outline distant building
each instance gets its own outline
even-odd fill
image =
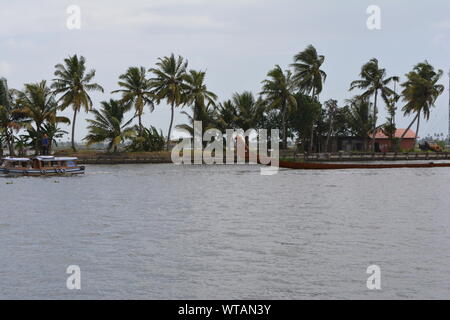
[[[389,152],[391,149],[391,140],[380,130],[378,130],[375,135],[375,152]],[[415,138],[416,134],[413,130],[408,130],[403,138],[400,142],[399,149],[402,150],[410,150],[414,149],[416,141]],[[403,135],[407,129],[397,129],[395,136],[396,139],[400,139]],[[372,143],[372,135],[369,142],[370,147]]]

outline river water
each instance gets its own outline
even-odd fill
[[[139,165],[95,166],[91,165],[84,177],[62,178],[0,178],[0,298],[25,299],[330,299],[363,299],[450,298],[450,171],[446,168],[382,170],[316,171],[300,171],[282,170],[275,176],[261,176],[258,166],[203,166]],[[66,267],[77,264],[81,270],[81,290],[68,290],[66,286]],[[370,264],[381,267],[381,290],[367,290],[367,268]]]

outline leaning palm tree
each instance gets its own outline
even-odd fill
[[[378,95],[380,94],[385,103],[389,104],[389,97],[395,94],[393,90],[388,87],[389,83],[393,81],[399,81],[399,78],[395,76],[386,78],[386,69],[380,68],[377,58],[374,58],[362,66],[360,74],[361,79],[352,82],[350,86],[350,91],[356,88],[364,90],[366,91],[360,97],[367,98],[374,96],[373,118],[374,120],[372,131],[372,152],[375,151],[375,136],[378,108],[377,110]]]
[[[151,68],[149,71],[155,76],[150,79],[152,88],[152,94],[154,95],[156,103],[159,104],[165,99],[171,108],[171,118],[168,131],[167,142],[167,150],[169,149],[169,145],[173,122],[174,116],[174,108],[186,103],[186,98],[184,94],[187,90],[187,86],[185,82],[186,75],[186,71],[188,63],[183,57],[179,56],[177,59],[173,53],[170,57],[159,58],[155,68]]]
[[[118,150],[118,146],[126,140],[134,135],[134,128],[129,126],[133,120],[133,118],[124,123],[125,114],[130,108],[130,104],[125,104],[121,101],[110,99],[110,102],[105,101],[101,102],[101,109],[99,110],[94,109],[92,112],[95,116],[95,120],[88,119],[89,127],[88,125],[89,133],[83,140],[86,140],[88,145],[99,143],[106,141],[108,142],[107,150],[117,152]]]
[[[317,99],[323,88],[323,84],[326,80],[327,75],[321,68],[325,60],[325,56],[318,54],[314,46],[310,45],[305,49],[294,57],[294,63],[290,65],[294,68],[294,74],[293,78],[298,88],[303,94],[310,95],[312,99]],[[314,135],[314,127],[315,123],[313,120],[311,129],[310,146],[310,152],[312,152],[314,143],[313,139]]]
[[[297,107],[297,101],[294,92],[294,82],[292,79],[292,74],[290,70],[284,72],[279,65],[276,65],[274,69],[270,70],[267,75],[269,79],[264,80],[262,90],[260,94],[264,96],[267,106],[269,110],[278,110],[281,115],[282,123],[283,149],[287,149],[287,115]]]
[[[58,64],[55,66],[56,70],[54,74],[57,78],[53,80],[52,88],[54,89],[54,94],[62,94],[58,101],[61,102],[61,109],[63,110],[72,105],[74,112],[72,124],[72,149],[76,152],[75,141],[75,128],[77,113],[80,112],[83,106],[86,112],[88,112],[92,109],[92,101],[88,93],[91,91],[97,91],[104,92],[104,89],[98,83],[92,83],[92,81],[95,76],[95,69],[86,72],[86,61],[83,56],[79,57],[75,55],[68,58],[64,59],[64,64]]]
[[[417,141],[420,123],[421,114],[423,114],[425,120],[429,120],[431,109],[434,106],[437,99],[444,91],[444,86],[439,84],[438,83],[443,74],[442,70],[435,71],[433,66],[432,66],[426,61],[416,65],[411,72],[406,75],[408,81],[402,83],[403,91],[402,90],[403,99],[406,103],[402,110],[404,111],[405,115],[416,114],[413,120],[401,137],[402,140],[413,124],[417,121],[417,125],[415,141]]]
[[[16,107],[13,102],[12,91],[8,89],[6,79],[2,78],[0,80],[0,133],[2,137],[8,148],[10,156],[14,156],[14,130],[18,131],[22,126],[22,124],[17,114],[15,113]]]
[[[218,96],[211,91],[210,92],[204,82],[205,80],[206,72],[193,70],[190,70],[185,77],[185,81],[187,86],[185,94],[186,96],[186,105],[192,105],[193,113],[192,117],[193,121],[202,121],[199,117],[201,113],[206,111],[209,106],[214,106]]]
[[[123,88],[118,90],[113,91],[112,93],[122,93],[122,100],[125,104],[129,102],[133,104],[135,109],[135,113],[138,118],[139,127],[139,131],[142,131],[144,128],[142,122],[142,116],[144,112],[144,107],[148,105],[151,113],[154,109],[154,105],[150,91],[151,89],[150,81],[146,77],[146,69],[143,67],[130,67],[125,73],[119,76],[120,81],[118,82],[119,86]]]
[[[327,76],[325,72],[321,68],[325,60],[324,55],[318,55],[317,51],[313,45],[309,45],[305,50],[297,54],[294,58],[294,63],[290,65],[294,68],[294,74],[293,79],[302,93],[309,95],[313,98],[316,98],[322,92],[323,86]]]
[[[47,86],[47,82],[44,80],[38,83],[25,84],[25,89],[18,92],[16,101],[17,107],[16,113],[21,115],[24,119],[23,122],[34,123],[36,132],[36,136],[34,140],[35,150],[38,153],[40,149],[40,142],[44,133],[44,125],[50,123],[50,124],[63,123],[69,124],[70,120],[67,117],[57,116],[58,105],[54,97],[52,90]]]

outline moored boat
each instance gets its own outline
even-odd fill
[[[356,169],[382,169],[405,168],[422,168],[445,167],[450,167],[450,162],[442,163],[436,163],[432,162],[422,163],[375,163],[368,164],[356,163],[318,163],[306,162],[288,161],[284,161],[280,160],[279,167],[283,168],[303,170],[333,170]]]
[[[3,158],[0,168],[0,173],[6,175],[42,176],[71,175],[85,174],[85,166],[78,166],[77,163],[78,158],[74,157],[39,156],[30,160],[29,158],[15,158],[13,157]]]

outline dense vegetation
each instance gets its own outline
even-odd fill
[[[58,138],[68,133],[58,128],[59,123],[72,123],[72,148],[76,152],[75,135],[75,125],[78,113],[83,110],[93,115],[93,119],[88,119],[88,134],[83,140],[88,144],[107,143],[107,151],[117,152],[121,146],[125,151],[159,151],[169,147],[175,111],[181,108],[189,108],[190,112],[183,110],[190,122],[176,127],[192,133],[194,121],[203,121],[203,129],[216,128],[222,131],[229,129],[280,129],[282,148],[288,148],[288,140],[295,142],[299,148],[309,152],[329,150],[333,139],[346,136],[358,137],[364,141],[364,148],[368,150],[374,132],[380,130],[395,143],[396,117],[399,102],[405,102],[401,109],[405,115],[413,114],[414,118],[408,129],[417,123],[416,134],[419,130],[421,116],[428,120],[437,98],[444,92],[444,86],[437,84],[443,74],[442,70],[436,70],[427,61],[419,63],[406,75],[406,79],[402,84],[398,76],[387,76],[386,70],[380,67],[377,59],[373,58],[362,66],[359,78],[350,84],[349,91],[360,90],[359,94],[349,99],[341,106],[333,99],[320,103],[320,97],[327,75],[322,68],[326,56],[319,55],[314,46],[308,46],[305,50],[294,56],[293,62],[286,71],[276,64],[261,84],[261,91],[257,94],[247,91],[236,93],[228,100],[219,102],[217,95],[210,91],[206,84],[206,72],[190,69],[186,58],[172,54],[158,59],[155,66],[148,69],[141,66],[130,67],[119,77],[118,88],[112,92],[117,98],[101,102],[98,108],[94,108],[90,95],[93,91],[104,91],[101,85],[94,82],[95,69],[88,70],[84,56],[73,55],[55,66],[54,78],[50,84],[44,81],[24,85],[22,90],[8,89],[5,78],[0,83],[0,150],[6,147],[11,155],[23,154],[30,148],[37,154],[41,151],[40,141],[46,134],[54,147]],[[152,111],[164,102],[170,109],[170,123],[166,137],[153,126],[146,126],[142,120],[143,113]],[[378,121],[379,99],[384,101],[389,116],[383,124]],[[58,111],[73,108],[73,119],[57,116]],[[402,88],[402,92],[396,93],[398,84]]]

